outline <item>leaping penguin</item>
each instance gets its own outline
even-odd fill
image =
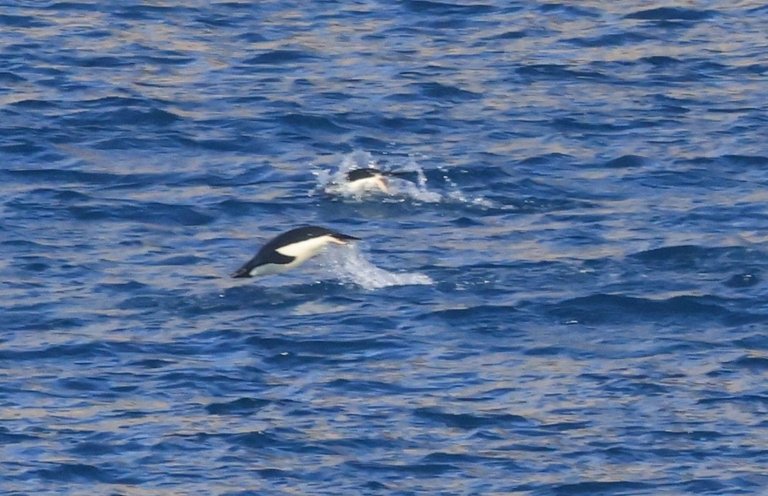
[[[280,273],[299,266],[317,254],[327,245],[332,243],[344,245],[351,241],[359,240],[360,238],[344,234],[320,226],[304,226],[282,233],[264,245],[254,257],[233,273],[231,277],[238,278],[260,276]]]

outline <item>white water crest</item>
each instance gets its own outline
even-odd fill
[[[350,245],[323,252],[319,258],[319,262],[324,268],[332,273],[334,277],[345,283],[352,283],[360,286],[365,289],[370,290],[393,286],[412,285],[433,285],[433,280],[425,274],[414,272],[395,273],[380,268],[368,261],[354,244]]]

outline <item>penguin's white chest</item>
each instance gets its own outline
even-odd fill
[[[294,260],[284,266],[287,268],[292,268],[302,264],[320,252],[324,247],[330,243],[343,244],[330,236],[326,235],[289,244],[276,249],[279,254],[295,258]]]
[[[388,193],[388,189],[386,181],[383,177],[377,175],[370,177],[360,179],[347,183],[346,188],[350,193],[359,194],[369,191],[374,191],[378,190],[384,193]]]

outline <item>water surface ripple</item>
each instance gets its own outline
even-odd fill
[[[62,2],[4,2],[0,8],[0,297],[0,492],[5,495],[50,494],[262,495],[267,494],[467,494],[564,495],[763,494],[768,484],[768,285],[768,146],[766,6],[760,2],[553,2],[426,0],[332,2],[99,2],[79,0]],[[296,225],[321,224],[364,239],[354,250],[329,252],[294,273],[258,280],[228,278],[267,239]],[[325,180],[355,164],[410,172],[390,195],[347,196],[328,193]]]

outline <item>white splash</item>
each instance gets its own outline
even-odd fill
[[[332,169],[317,168],[313,173],[317,179],[317,186],[309,194],[323,193],[349,200],[359,201],[376,198],[400,201],[408,199],[424,203],[456,203],[485,208],[497,207],[493,202],[481,196],[469,196],[462,192],[457,184],[448,175],[444,166],[438,166],[437,170],[442,173],[442,188],[445,192],[439,193],[428,188],[427,184],[428,180],[423,169],[413,157],[409,157],[401,163],[384,166],[378,163],[370,152],[356,151],[344,156],[339,167]],[[349,186],[347,179],[348,172],[363,168],[372,168],[393,173],[407,173],[414,181],[395,176],[388,176],[388,194],[378,189],[361,190]]]
[[[439,169],[443,172],[443,179],[450,190],[447,196],[450,200],[460,203],[468,204],[481,207],[489,208],[493,208],[494,206],[493,202],[481,196],[474,197],[470,197],[464,194],[459,188],[457,184],[448,177],[443,168]]]
[[[419,273],[394,273],[377,267],[364,258],[355,244],[350,245],[323,252],[319,259],[319,263],[332,273],[334,277],[346,283],[352,283],[360,286],[365,289],[370,290],[393,286],[412,285],[430,285],[434,282],[429,276]]]
[[[335,171],[320,169],[314,172],[317,179],[317,185],[316,190],[347,199],[360,200],[364,197],[380,196],[387,196],[395,198],[409,198],[420,202],[431,203],[440,202],[443,198],[442,194],[427,190],[427,179],[422,168],[411,158],[405,163],[391,169],[378,164],[370,152],[356,151],[344,156],[341,163]],[[388,194],[375,190],[361,191],[348,187],[347,173],[353,170],[362,168],[373,168],[388,172],[409,172],[415,175],[416,183],[399,177],[388,177]]]

